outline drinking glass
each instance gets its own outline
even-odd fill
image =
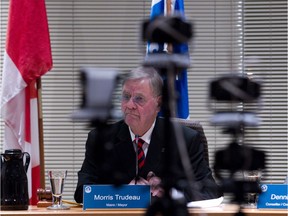
[[[48,207],[47,208],[47,209],[54,210],[63,210],[70,209],[69,207],[62,204],[62,197],[64,185],[64,182],[67,176],[67,170],[49,170],[48,173],[48,177],[50,182],[52,195],[52,205]]]
[[[244,171],[244,180],[253,182],[257,182],[259,184],[261,177],[261,170],[251,170],[247,171]],[[258,197],[258,193],[252,192],[246,194],[247,201],[245,205],[243,205],[247,208],[255,208],[257,207]]]

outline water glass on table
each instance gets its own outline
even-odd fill
[[[49,170],[48,173],[48,177],[50,182],[52,195],[52,205],[48,207],[47,208],[47,209],[54,210],[63,210],[70,209],[69,207],[62,204],[62,196],[64,187],[64,183],[67,176],[67,170]]]
[[[261,170],[248,170],[243,172],[244,177],[244,181],[245,180],[249,182],[256,182],[258,184],[260,183],[261,175]],[[246,205],[245,203],[244,207],[249,208],[257,208],[258,197],[258,193],[254,192],[248,192],[246,195]]]

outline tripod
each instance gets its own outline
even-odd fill
[[[235,202],[240,206],[239,211],[236,215],[245,215],[242,211],[242,205],[245,201],[245,195],[248,193],[260,193],[261,191],[257,181],[248,181],[237,177],[237,173],[245,171],[262,170],[265,168],[265,153],[261,151],[248,146],[243,143],[244,129],[247,126],[258,126],[259,120],[253,112],[240,111],[236,109],[231,111],[227,111],[217,112],[212,119],[212,124],[224,127],[224,133],[231,134],[233,138],[232,142],[228,145],[226,149],[222,150],[216,152],[215,157],[214,169],[215,175],[221,182],[221,187],[223,192],[231,193],[234,195],[233,202]],[[242,75],[237,74],[233,75],[229,75],[223,76],[211,82],[210,87],[210,99],[213,99],[219,102],[230,102],[231,106],[233,103],[240,104],[256,102],[260,96],[260,84]],[[228,172],[228,176],[225,176],[225,171]]]
[[[163,197],[156,199],[147,210],[146,215],[151,216],[160,213],[163,215],[188,215],[185,198],[176,199],[171,196],[171,190],[174,188],[178,188],[181,183],[175,177],[177,174],[178,169],[175,164],[180,163],[175,159],[180,158],[183,166],[186,177],[186,180],[188,184],[194,181],[193,171],[189,161],[186,146],[184,142],[179,142],[179,140],[184,140],[180,131],[171,121],[171,117],[174,117],[176,112],[175,107],[175,98],[176,100],[174,85],[176,74],[178,70],[188,66],[189,60],[182,57],[181,61],[178,61],[179,55],[154,54],[156,55],[146,59],[144,65],[148,66],[152,66],[159,69],[159,72],[164,79],[164,84],[162,92],[162,110],[165,121],[165,132],[166,136],[164,137],[165,145],[165,153],[164,158],[165,170],[162,171],[162,185],[164,192]],[[176,157],[177,152],[174,151],[173,145],[176,145],[178,149],[180,157]],[[193,194],[191,189],[191,194]],[[175,137],[175,140],[172,138]]]

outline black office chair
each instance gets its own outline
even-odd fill
[[[175,121],[185,126],[193,129],[197,131],[200,135],[201,142],[203,143],[204,147],[204,157],[207,162],[208,166],[209,164],[209,157],[208,144],[204,131],[203,127],[200,122],[191,120],[192,119],[187,119],[173,118],[173,121]]]

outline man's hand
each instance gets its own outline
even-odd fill
[[[149,182],[145,179],[141,177],[136,177],[138,178],[134,178],[129,184],[130,185],[149,185]]]
[[[161,179],[154,174],[154,173],[150,171],[147,176],[147,179],[142,178],[142,177],[135,179],[134,179],[128,184],[133,185],[150,185],[151,188],[151,192],[152,196],[162,197],[164,191],[163,190],[160,185],[161,183]]]
[[[164,191],[162,187],[161,186],[161,179],[155,175],[152,171],[150,171],[147,176],[147,180],[149,184],[151,187],[151,192],[152,196],[162,197],[164,193]]]

